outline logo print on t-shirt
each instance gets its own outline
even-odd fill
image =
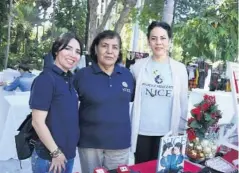
[[[163,77],[162,79],[161,75],[157,75],[154,80],[155,80],[156,83],[159,84],[163,83]]]

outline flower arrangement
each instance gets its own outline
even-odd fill
[[[204,139],[205,137],[206,132],[207,134],[208,129],[218,123],[219,120],[222,116],[222,114],[220,110],[218,110],[218,106],[216,103],[215,96],[205,95],[204,94],[204,99],[199,103],[195,105],[194,106],[196,107],[192,109],[190,113],[191,113],[192,117],[188,120],[188,127],[187,132],[189,141],[192,141],[196,139],[197,136],[200,139]]]
[[[204,161],[207,158],[212,158],[216,152],[217,147],[213,138],[214,137],[210,137],[211,132],[212,133],[217,133],[219,129],[219,128],[217,124],[219,120],[222,116],[222,114],[220,110],[218,110],[218,106],[216,103],[215,96],[205,95],[202,101],[194,106],[196,106],[190,112],[192,117],[188,120],[188,127],[187,131],[188,137],[188,142],[186,150],[186,155],[187,153],[188,157],[198,162]]]

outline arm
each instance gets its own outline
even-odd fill
[[[161,160],[160,158],[160,163],[162,167],[166,167],[167,165],[166,161],[166,157],[162,156]]]
[[[58,148],[45,122],[48,112],[46,111],[39,110],[33,109],[32,112],[32,125],[34,128],[36,132],[40,139],[50,152],[52,152],[54,151]]]
[[[182,78],[181,83],[180,100],[181,114],[179,128],[179,132],[184,132],[186,128],[187,115],[188,109],[188,77],[186,68],[185,65],[182,69]]]
[[[180,154],[177,159],[176,161],[176,165],[181,164],[182,163],[184,158],[182,154]]]
[[[3,89],[6,91],[12,91],[16,89],[19,85],[20,79],[20,77],[17,77],[10,85],[6,86],[5,85]]]

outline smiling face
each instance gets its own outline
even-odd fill
[[[100,66],[109,67],[114,66],[116,62],[119,57],[120,48],[119,43],[119,41],[117,37],[113,37],[115,38],[107,38],[100,40],[99,44],[95,47],[95,51],[97,56],[97,61],[99,65]]]
[[[168,36],[168,34],[166,30],[160,27],[154,27],[151,31],[149,36],[148,41],[150,47],[152,51],[154,56],[157,57],[164,57],[168,55],[169,48],[169,44],[170,40]]]
[[[78,41],[76,39],[72,38],[69,42],[65,48],[57,52],[56,55],[55,64],[61,69],[65,72],[66,72],[71,69],[77,64],[80,59],[80,45]]]

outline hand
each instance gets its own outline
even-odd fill
[[[57,156],[59,157],[52,158],[51,166],[50,167],[49,172],[53,171],[55,173],[61,173],[63,168],[65,171],[65,164],[67,161],[64,154],[62,153]]]

